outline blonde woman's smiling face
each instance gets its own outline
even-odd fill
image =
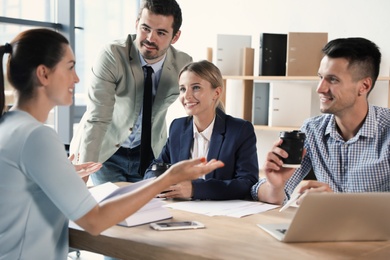
[[[179,86],[180,94],[179,99],[185,110],[188,115],[196,116],[209,115],[214,115],[215,111],[215,106],[217,98],[219,94],[217,89],[212,88],[211,83],[203,79],[196,74],[190,71],[186,71],[181,74],[179,81]]]

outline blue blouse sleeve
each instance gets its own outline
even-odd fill
[[[91,210],[97,203],[88,190],[83,180],[77,174],[74,167],[67,157],[64,146],[59,139],[57,133],[52,129],[43,125],[33,130],[27,139],[21,154],[21,167],[25,167],[24,171],[40,188],[50,199],[63,213],[67,217],[72,220],[77,220]]]

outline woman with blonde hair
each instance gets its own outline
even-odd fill
[[[159,197],[210,200],[250,199],[250,189],[258,180],[259,173],[255,133],[253,123],[225,114],[221,100],[223,89],[223,80],[220,70],[212,63],[205,60],[197,62],[193,62],[185,66],[179,74],[179,88],[180,94],[179,99],[189,117],[175,119],[170,125],[169,138],[160,155],[149,168],[144,176],[148,178],[155,176],[152,168],[159,164],[173,164],[191,158],[198,158],[203,156],[224,161],[226,167],[208,172],[205,176],[191,181],[184,181],[171,186]]]

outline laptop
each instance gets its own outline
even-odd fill
[[[297,210],[291,222],[282,224],[258,224],[259,227],[273,236],[277,239],[283,242],[311,242],[354,241],[365,241],[390,240],[390,192],[385,192],[379,193],[308,193]]]

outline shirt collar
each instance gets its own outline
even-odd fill
[[[166,53],[165,53],[163,58],[159,61],[153,64],[149,64],[145,61],[140,52],[139,51],[139,56],[141,64],[142,67],[146,66],[144,65],[150,66],[152,67],[155,74],[162,69],[163,64],[166,58]]]
[[[378,128],[375,112],[375,110],[372,105],[369,105],[368,110],[368,112],[365,121],[359,131],[357,135],[358,136],[359,135],[369,137],[374,137],[375,133],[376,133]]]
[[[204,131],[200,132],[198,131],[193,119],[193,135],[195,139],[197,133],[202,136],[209,141],[210,141],[214,125],[215,121],[215,116],[213,120],[210,124]]]
[[[377,130],[376,118],[374,109],[371,104],[370,106],[369,104],[367,115],[363,124],[356,135],[350,141],[357,139],[361,136],[372,137],[374,136],[374,134]],[[341,137],[337,131],[336,126],[335,116],[331,114],[331,119],[328,124],[326,128],[325,135],[331,134],[329,135],[336,139],[338,135],[341,139]]]

